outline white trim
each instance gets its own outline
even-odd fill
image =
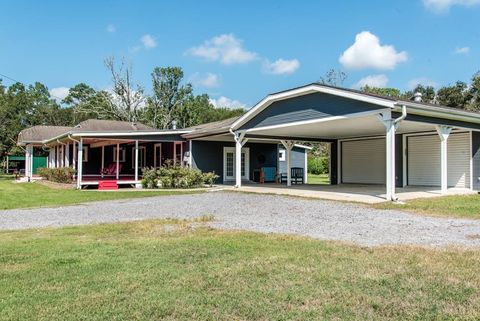
[[[278,151],[278,161],[286,161],[286,149],[284,148],[279,148]]]
[[[473,156],[474,158],[473,151],[473,143],[472,141],[473,137],[473,133],[470,129],[469,134],[469,141],[470,159],[470,190],[474,191],[473,184]]]
[[[294,147],[301,148],[308,150],[312,150],[314,148],[312,147],[300,144],[294,144]]]
[[[473,123],[480,123],[480,114],[474,112],[470,112],[459,109],[457,110],[446,108],[440,105],[430,106],[422,104],[416,104],[413,102],[399,101],[394,105],[399,106],[406,105],[408,109],[412,109],[415,111],[413,112],[409,110],[409,114],[420,115],[434,117],[443,119],[449,119],[456,120]],[[449,118],[446,118],[445,115],[453,116]],[[459,127],[455,125],[454,127]]]
[[[155,143],[154,146],[154,168],[160,168],[162,164],[161,165],[162,148],[162,143]],[[160,158],[157,164],[157,150],[158,146],[160,149]]]
[[[236,129],[238,128],[250,120],[257,114],[269,106],[274,102],[308,94],[318,92],[342,97],[374,104],[394,109],[395,101],[370,96],[360,93],[353,92],[338,88],[333,88],[324,86],[317,84],[311,84],[306,86],[299,88],[289,90],[275,94],[269,95],[258,103],[245,114],[234,122],[231,126],[231,129]]]
[[[305,150],[304,155],[304,184],[307,184],[308,175],[307,171],[308,167],[308,155],[307,150]]]
[[[349,114],[338,116],[326,117],[294,122],[292,122],[281,124],[266,126],[262,127],[252,128],[240,131],[240,132],[245,133],[249,133],[258,131],[289,127],[306,125],[327,122],[331,121],[348,119],[353,118],[357,118],[380,114],[380,113],[390,111],[389,109],[378,109],[374,110]]]
[[[153,131],[143,132],[139,131],[131,132],[125,131],[111,132],[76,132],[71,134],[71,136],[76,137],[84,136],[85,137],[94,137],[103,136],[107,137],[124,136],[141,136],[145,135],[148,136],[163,135],[182,134],[186,134],[191,132],[193,131],[188,130],[182,131],[184,130],[180,131],[176,131],[158,132]],[[62,134],[63,137],[66,134]]]
[[[82,151],[83,149],[83,153],[82,162],[88,162],[88,146],[83,146]]]
[[[120,163],[124,163],[126,160],[126,149],[124,146],[120,147],[116,147],[120,145],[121,144],[117,144],[117,146],[113,147],[113,160],[111,161],[116,162],[117,160],[117,155],[118,153],[119,158],[118,162]],[[119,148],[119,152],[117,153],[117,148]],[[121,155],[120,153],[121,151]]]
[[[180,158],[179,163],[180,161],[180,166],[183,166],[183,142],[179,142],[175,141],[173,145],[173,165],[176,165],[177,163],[177,156],[176,152],[177,150],[176,146],[179,145],[180,145]]]
[[[408,153],[407,152],[407,135],[403,134],[402,137],[402,154],[403,152],[402,159],[402,172],[403,176],[402,181],[402,187],[406,187],[407,185],[408,176],[407,173],[408,169],[407,162]]]

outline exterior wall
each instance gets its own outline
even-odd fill
[[[473,183],[472,188],[475,190],[480,190],[480,132],[477,132],[473,131],[472,134],[472,167]]]
[[[368,111],[374,110],[383,108],[376,105],[332,95],[321,93],[313,93],[280,101],[273,103],[258,114],[252,119],[242,126],[241,129],[254,128],[275,125],[292,122],[308,120]]]
[[[304,168],[305,166],[305,158],[306,154],[304,148],[295,147],[292,149],[291,156],[291,167],[299,167]],[[278,168],[279,173],[287,173],[287,164],[286,155],[285,157],[285,161],[278,161],[279,165],[279,170]],[[279,145],[279,149],[284,149],[284,147]]]
[[[233,147],[236,145],[232,142],[198,141],[194,140],[192,142],[192,166],[201,170],[204,172],[215,172],[219,177],[217,183],[223,183],[223,147]],[[247,143],[244,147],[250,148],[250,160],[249,164],[250,170],[249,177],[251,181],[253,178],[253,170],[257,169],[264,166],[273,167],[277,167],[277,163],[278,153],[277,144]]]

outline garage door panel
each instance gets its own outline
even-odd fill
[[[407,163],[408,185],[417,186],[433,186],[437,187],[441,185],[440,137],[436,134],[431,135],[409,136],[407,139]],[[469,133],[455,133],[450,135],[447,145],[448,151],[447,160],[448,158],[448,187],[457,187],[468,188],[470,184],[470,138]]]
[[[381,138],[382,139],[375,139],[348,141],[342,142],[342,183],[348,183],[375,184],[385,184],[386,164],[385,139]]]

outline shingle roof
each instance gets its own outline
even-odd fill
[[[23,143],[32,143],[41,142],[45,140],[50,139],[68,132],[73,127],[61,126],[49,126],[39,125],[35,126],[22,130],[18,135],[18,143],[22,144]]]
[[[186,128],[186,130],[191,130],[192,132],[188,134],[182,135],[185,137],[195,136],[200,135],[203,133],[220,132],[224,131],[228,131],[228,130],[235,121],[241,117],[242,116],[237,116],[235,117],[229,118],[224,120],[212,122]]]
[[[93,119],[89,119],[82,122],[75,126],[72,130],[72,132],[104,131],[127,131],[150,130],[156,130],[152,127],[148,126],[141,123],[133,123],[126,121],[104,120]]]

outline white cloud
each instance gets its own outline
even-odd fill
[[[116,28],[113,24],[109,24],[106,28],[106,31],[110,33],[112,33],[116,32]]]
[[[296,59],[289,60],[279,59],[275,60],[277,61],[271,62],[267,59],[264,63],[264,69],[267,73],[276,74],[274,75],[289,74],[294,73],[300,66],[300,62]]]
[[[395,68],[398,63],[405,62],[408,58],[406,51],[397,52],[393,46],[389,45],[381,45],[378,37],[368,31],[364,31],[356,35],[354,44],[344,51],[338,60],[346,69],[365,69],[369,68],[383,70],[390,70]]]
[[[480,4],[480,0],[423,0],[423,3],[426,8],[436,13],[445,13],[449,11],[452,6],[463,6],[468,7]]]
[[[211,88],[218,87],[220,84],[220,78],[217,74],[211,73],[209,72],[203,75],[197,72],[192,75],[189,79],[191,83],[195,86],[199,86],[207,88]]]
[[[455,54],[462,54],[464,55],[469,54],[470,50],[470,47],[457,47],[454,51]]]
[[[235,100],[228,98],[224,96],[222,96],[217,99],[210,98],[210,102],[214,107],[219,108],[229,108],[233,109],[238,108],[244,108],[247,106],[246,105],[237,100]]]
[[[363,78],[358,81],[353,87],[356,88],[361,88],[367,86],[371,87],[382,88],[386,87],[387,84],[389,80],[387,76],[383,74],[378,74],[376,75],[370,75]]]
[[[218,61],[223,64],[227,65],[232,64],[246,63],[257,59],[257,54],[243,48],[242,41],[238,39],[232,34],[223,34],[205,41],[202,45],[193,47],[187,50],[185,54],[203,58],[210,61]]]
[[[148,34],[146,34],[142,36],[140,40],[145,48],[146,49],[151,49],[157,46],[157,44],[156,39],[152,36]]]
[[[56,88],[52,88],[49,92],[51,96],[59,102],[65,98],[69,93],[69,88],[67,87],[57,87]]]
[[[435,81],[425,77],[421,77],[419,78],[411,79],[407,84],[407,88],[410,90],[414,89],[417,85],[419,85],[437,87],[438,85]]]

